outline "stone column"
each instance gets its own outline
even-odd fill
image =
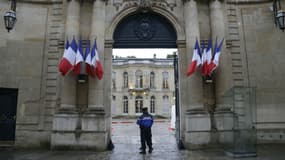
[[[234,115],[229,108],[223,108],[219,107],[223,99],[224,94],[232,87],[232,68],[230,53],[226,49],[225,40],[224,40],[222,49],[219,61],[219,65],[214,74],[214,79],[216,107],[213,116],[212,127],[217,128],[216,134],[216,138],[215,142],[221,143],[228,143],[232,141],[233,137],[232,133],[232,129],[234,124]],[[223,38],[225,38],[226,34],[225,27],[224,8],[223,4],[218,0],[214,0],[210,2],[210,15],[211,29],[213,44],[214,45],[216,37],[218,38],[217,43],[220,43]],[[211,140],[214,141],[214,139]]]
[[[186,66],[185,70],[180,70],[180,97],[181,103],[180,107],[182,112],[181,117],[182,119],[182,114],[185,114],[185,127],[181,126],[181,132],[184,133],[184,143],[185,147],[190,149],[199,148],[209,143],[210,139],[210,117],[208,113],[204,111],[203,102],[203,81],[200,70],[198,70],[193,74],[189,77],[186,76],[187,69],[192,60],[194,46],[196,39],[199,41],[200,34],[199,27],[198,13],[197,4],[195,0],[190,0],[184,2],[184,17],[186,37],[186,54],[179,54],[180,67]]]
[[[203,91],[202,78],[201,74],[198,70],[193,74],[189,77],[186,77],[186,75],[187,69],[192,60],[194,46],[196,39],[196,37],[199,41],[200,33],[199,28],[198,13],[196,1],[192,0],[190,0],[184,3],[184,20],[185,24],[186,40],[186,54],[183,55],[179,55],[180,60],[185,59],[184,63],[180,63],[180,65],[187,66],[184,71],[183,70],[180,74],[181,86],[182,84],[181,88],[184,88],[185,94],[181,94],[181,102],[187,103],[185,104],[181,104],[183,108],[184,107],[189,110],[189,109],[202,108],[203,106]]]
[[[104,68],[104,75],[102,80],[100,81],[104,81],[104,86],[103,90],[104,96],[103,94],[104,101],[104,105],[105,113],[108,117],[111,116],[111,102],[110,104],[112,96],[111,85],[112,67],[112,57],[113,41],[109,42],[110,41],[105,41],[105,46],[104,53],[102,53],[102,59],[100,58],[102,65],[104,64],[108,64],[103,66]],[[122,110],[119,112],[122,113]],[[117,112],[119,111],[117,108]],[[91,98],[90,95],[89,98]],[[90,94],[90,91],[89,92]],[[122,98],[121,99],[122,101]]]
[[[73,147],[78,147],[78,136],[75,136],[75,134],[78,129],[80,125],[80,119],[77,110],[76,92],[77,82],[76,83],[77,78],[71,73],[70,73],[64,77],[61,77],[61,90],[60,95],[61,99],[61,103],[59,111],[54,115],[53,120],[53,125],[52,129],[53,131],[51,135],[51,149],[59,149],[63,148],[66,149],[66,146]],[[79,1],[75,0],[67,1],[66,25],[65,29],[66,33],[66,38],[67,36],[70,41],[73,37],[77,40],[79,36],[80,12],[80,6]]]
[[[186,70],[180,71],[180,88],[181,110],[183,111],[181,117],[183,114],[184,118],[180,120],[182,124],[184,119],[185,127],[181,126],[181,130],[184,134],[184,144],[186,148],[191,149],[199,148],[208,144],[210,140],[210,129],[211,131],[210,122],[210,117],[208,113],[204,110],[203,103],[203,79],[200,71],[198,70],[192,75],[190,77],[186,77],[186,73],[188,67],[192,60],[194,45],[197,38],[198,42],[200,39],[198,12],[197,4],[195,0],[190,0],[185,2],[184,7],[184,16],[186,39],[186,53],[182,55],[179,54],[180,67],[185,66]]]
[[[82,136],[86,142],[86,145],[94,147],[95,149],[102,150],[106,149],[109,143],[111,143],[110,139],[111,139],[110,131],[111,125],[111,77],[112,55],[112,43],[110,42],[105,44],[105,2],[102,0],[94,0],[93,5],[90,36],[92,48],[96,38],[98,55],[104,71],[103,77],[100,81],[97,77],[93,78],[89,76],[88,83],[88,107],[86,112],[82,116],[82,132],[83,132]]]
[[[232,86],[233,85],[232,80],[232,70],[231,65],[232,67],[230,53],[226,53],[225,43],[225,39],[224,41],[222,51],[220,56],[219,65],[215,72],[214,79],[215,86],[216,102],[219,104],[221,101],[221,99],[225,92],[229,90]],[[211,30],[213,42],[213,44],[217,36],[218,40],[218,43],[226,36],[225,31],[225,21],[223,13],[224,13],[224,8],[222,3],[218,0],[213,0],[210,4],[210,14]]]
[[[105,65],[104,45],[105,31],[105,2],[101,0],[95,0],[93,4],[93,10],[92,17],[91,30],[90,37],[92,46],[93,46],[95,38],[96,38],[98,52],[100,61],[104,69],[104,74],[102,79],[98,81],[97,77],[93,78],[89,77],[89,83],[88,104],[88,108],[99,108],[104,109],[104,99],[105,101],[104,94],[104,85],[108,85],[103,82],[106,80],[111,79],[111,75],[105,72],[108,70],[104,67],[110,65],[111,67],[111,56],[109,57],[110,61],[108,61],[108,65]],[[106,86],[106,87],[111,88],[111,84],[110,86]]]
[[[70,41],[73,37],[74,36],[77,40],[79,36],[80,12],[80,6],[79,1],[75,0],[71,0],[67,2],[66,25],[65,23],[66,38],[67,37],[68,37]],[[76,105],[76,77],[70,73],[64,77],[61,77],[61,109],[67,109],[67,108],[71,109],[75,109]]]

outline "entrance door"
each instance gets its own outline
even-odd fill
[[[15,134],[16,118],[16,114],[17,100],[18,90],[16,89],[0,88],[0,131],[0,141],[14,141],[15,139]]]

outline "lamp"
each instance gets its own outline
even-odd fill
[[[16,0],[12,0],[11,3],[11,10],[7,11],[4,15],[4,20],[5,26],[8,31],[8,32],[12,29],[13,29],[17,19],[16,18]]]
[[[278,26],[284,33],[285,25],[285,13],[282,9],[281,7],[281,3],[280,0],[274,0],[273,3],[273,9],[274,13],[275,25],[279,25]]]

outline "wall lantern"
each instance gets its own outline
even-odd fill
[[[13,29],[17,19],[16,18],[16,0],[11,0],[11,10],[7,11],[4,15],[4,20],[5,26],[8,31],[8,32],[12,29]]]
[[[280,0],[273,0],[273,8],[274,14],[275,24],[278,25],[278,26],[284,33],[285,25],[285,13],[282,9],[281,7],[281,3]]]

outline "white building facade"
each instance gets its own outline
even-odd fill
[[[112,107],[111,111],[113,116],[135,116],[140,115],[142,107],[147,107],[149,112],[154,115],[166,117],[170,117],[171,106],[174,104],[174,100],[175,96],[174,91],[174,76],[173,59],[155,59],[157,58],[149,59],[123,58],[113,58],[112,79]]]

